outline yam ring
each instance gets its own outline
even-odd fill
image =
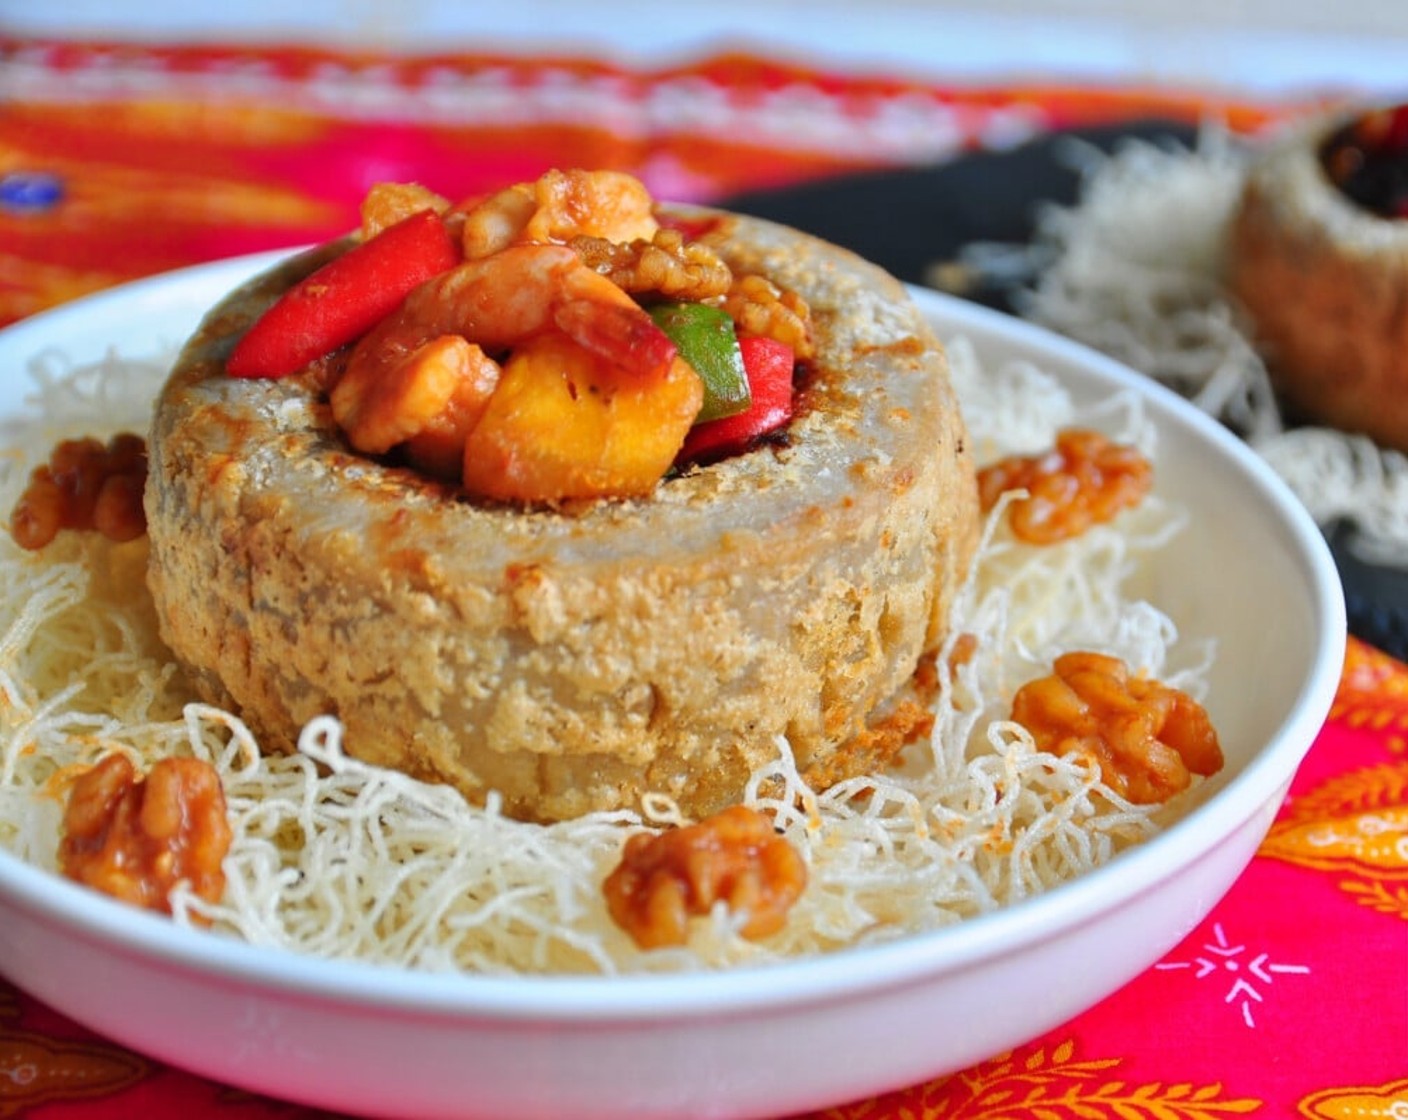
[[[1408,220],[1385,218],[1353,202],[1329,177],[1319,155],[1324,144],[1349,118],[1340,113],[1303,124],[1275,140],[1253,162],[1229,232],[1228,279],[1230,291],[1249,315],[1258,347],[1264,352],[1272,380],[1294,418],[1368,436],[1384,446],[1408,452],[1408,224]]]
[[[149,576],[164,639],[205,698],[239,713],[269,750],[291,750],[307,720],[329,713],[342,720],[349,755],[458,788],[476,802],[496,790],[508,815],[546,821],[638,805],[648,790],[672,796],[686,813],[701,816],[740,799],[750,775],[788,740],[801,770],[833,780],[872,765],[863,734],[903,692],[923,654],[936,648],[975,545],[978,519],[973,469],[943,350],[901,284],[847,252],[776,224],[691,209],[684,216],[713,224],[707,239],[737,270],[764,274],[804,295],[814,312],[817,350],[786,438],[662,481],[647,499],[598,501],[570,511],[483,504],[407,468],[350,451],[309,375],[260,382],[225,377],[222,364],[233,342],[277,295],[339,249],[307,252],[254,279],[213,308],[183,350],[154,410],[146,502],[151,546]]]

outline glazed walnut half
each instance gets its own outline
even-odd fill
[[[746,938],[762,938],[782,929],[788,912],[806,885],[806,866],[800,854],[774,830],[767,816],[741,805],[730,807],[696,824],[659,833],[633,835],[626,843],[620,863],[607,879],[603,888],[611,918],[643,949],[685,944],[689,917],[707,915],[715,903],[723,900],[732,911],[747,914],[740,932]]]
[[[1205,710],[1188,695],[1149,678],[1132,674],[1120,659],[1092,652],[1072,652],[1055,659],[1052,675],[1025,684],[1013,698],[1012,718],[1030,731],[1039,748],[1059,755],[1080,754],[1097,762],[1106,785],[1133,803],[1164,802],[1190,785],[1193,774],[1206,776],[1216,773],[1224,762],[1217,735]]]
[[[1051,544],[1081,535],[1094,524],[1108,522],[1123,510],[1137,505],[1150,490],[1153,476],[1152,464],[1135,448],[1111,441],[1099,432],[1083,429],[1065,429],[1058,434],[1053,448],[1039,455],[1007,457],[980,470],[978,479],[982,508],[991,509],[1004,491],[1026,490],[1028,496],[1014,500],[1007,513],[1014,534],[1030,544]]]
[[[124,901],[149,909],[170,913],[171,889],[184,880],[196,895],[209,902],[218,901],[226,887],[222,863],[232,839],[220,777],[211,764],[192,758],[165,758],[154,764],[144,778],[122,754],[110,754],[74,782],[65,812],[59,862],[66,876]]]
[[[133,433],[120,433],[104,444],[94,437],[65,440],[55,446],[48,461],[35,469],[11,516],[10,530],[16,543],[28,550],[43,549],[64,529],[95,530],[114,542],[130,541],[146,533],[143,496],[147,470],[146,439]]]

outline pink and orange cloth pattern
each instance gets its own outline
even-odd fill
[[[698,201],[852,171],[926,163],[1068,127],[1154,116],[1195,121],[1208,114],[1247,130],[1294,109],[1157,89],[944,86],[730,54],[648,71],[576,57],[402,56],[306,49],[51,42],[0,37],[0,325],[120,282],[226,256],[326,239],[356,225],[358,200],[376,180],[412,180],[459,197],[534,177],[551,166],[612,166],[638,173],[658,196]],[[1408,667],[1352,639],[1336,704],[1268,837],[1242,879],[1183,943],[1114,996],[1047,1035],[960,1073],[820,1114],[807,1120],[1215,1120],[1244,1116],[1314,1120],[1404,1120],[1408,1115]],[[322,1114],[205,1081],[104,1041],[0,980],[0,1119],[105,1120],[118,1117],[295,1120]]]

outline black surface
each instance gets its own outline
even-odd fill
[[[1401,660],[1408,660],[1408,569],[1376,565],[1359,559],[1351,549],[1352,533],[1345,525],[1335,525],[1327,535],[1344,587],[1349,631]]]
[[[1068,157],[1072,137],[1106,152],[1131,139],[1192,145],[1196,135],[1194,128],[1170,122],[1149,121],[1106,128],[1074,130],[1033,141],[1008,151],[976,153],[933,166],[850,175],[778,190],[739,194],[721,201],[724,208],[788,224],[855,251],[908,283],[925,284],[927,270],[937,262],[957,259],[963,247],[979,242],[1026,245],[1034,234],[1039,206],[1048,203],[1070,205],[1078,199],[1081,176]],[[1003,287],[976,289],[971,299],[1005,310],[1011,310]]]
[[[1190,125],[1161,121],[1148,121],[1130,125],[1075,131],[1045,137],[1009,151],[977,153],[932,166],[845,176],[778,190],[741,194],[719,201],[723,207],[788,224],[854,250],[906,282],[930,284],[935,263],[958,261],[973,243],[1004,243],[1019,247],[1030,243],[1042,204],[1072,205],[1079,197],[1081,175],[1069,158],[1071,137],[1108,152],[1129,139],[1192,145],[1197,132]],[[1400,659],[1408,659],[1408,570],[1376,566],[1357,559],[1348,547],[1348,532],[1338,525],[1327,535],[1344,583],[1350,632]],[[1010,312],[1013,284],[1030,283],[1031,275],[982,276],[963,294],[986,305]]]

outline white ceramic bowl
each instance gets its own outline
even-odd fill
[[[1088,876],[1019,905],[936,933],[766,969],[683,976],[512,979],[429,975],[291,956],[176,927],[0,854],[0,970],[37,998],[114,1040],[175,1065],[246,1089],[349,1113],[406,1117],[593,1118],[778,1116],[833,1105],[951,1072],[1035,1037],[1092,1005],[1158,960],[1202,919],[1250,861],[1330,706],[1342,664],[1345,624],[1339,580],[1319,532],[1288,491],[1241,443],[1173,395],[1111,361],[1025,323],[931,293],[915,292],[943,336],[969,336],[985,363],[1026,356],[1061,378],[1080,402],[1136,386],[1160,432],[1157,471],[1163,491],[1193,510],[1192,526],[1155,562],[1149,596],[1191,634],[1216,636],[1221,644],[1208,701],[1227,755],[1227,781],[1220,791],[1173,829]],[[31,354],[52,344],[79,358],[98,358],[110,344],[139,355],[159,339],[177,343],[218,296],[272,259],[266,255],[187,270],[84,299],[0,332],[0,369],[8,370],[0,418],[17,414],[21,368]]]

